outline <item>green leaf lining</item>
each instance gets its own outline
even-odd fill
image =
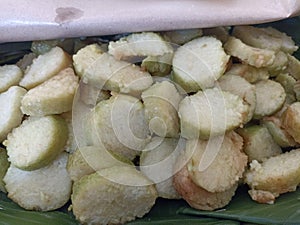
[[[68,213],[58,211],[46,212],[29,211],[25,210],[7,198],[4,193],[0,193],[0,225],[79,225],[79,223],[75,220],[74,216]]]
[[[224,219],[217,219],[213,218],[201,217],[194,216],[181,214],[177,212],[181,207],[187,208],[188,206],[186,202],[182,200],[168,200],[159,198],[154,206],[148,214],[141,219],[138,219],[134,221],[127,223],[127,225],[184,225],[217,225],[221,224],[230,225],[240,225],[241,222]]]
[[[275,202],[276,203],[271,205],[265,204],[260,204],[252,201],[247,192],[247,188],[242,186],[238,191],[233,199],[228,206],[220,210],[212,211],[213,212],[196,210],[189,207],[182,207],[177,211],[183,215],[202,216],[206,216],[214,218],[227,219],[235,220],[243,222],[248,222],[257,224],[261,224],[296,225],[300,225],[300,190],[293,192],[284,194],[279,197]]]

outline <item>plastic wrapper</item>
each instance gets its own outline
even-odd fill
[[[183,1],[177,0],[150,0],[146,1],[130,0],[85,0],[87,1],[75,0],[71,1],[63,0],[42,1],[36,0],[17,0],[13,1],[7,0],[1,0],[0,28],[1,32],[0,42],[6,42],[36,40],[85,36],[107,35],[127,32],[154,31],[193,28],[223,26],[223,25],[254,24],[275,21],[298,15],[300,14],[300,0],[262,0],[242,1],[224,0],[226,1],[209,0],[211,1],[187,0]]]

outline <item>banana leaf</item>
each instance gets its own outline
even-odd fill
[[[72,214],[60,211],[45,212],[29,211],[25,210],[20,207],[15,203],[8,199],[5,194],[0,192],[0,225],[47,225],[79,225]]]
[[[257,224],[292,225],[300,225],[300,190],[293,192],[284,194],[279,197],[275,202],[276,203],[271,205],[265,204],[260,204],[252,201],[247,192],[247,188],[242,186],[238,191],[233,199],[228,206],[220,210],[212,211],[212,212],[196,210],[189,207],[182,207],[176,212],[184,215],[200,216],[201,217],[205,216],[214,218],[236,220],[242,222],[248,222]]]
[[[188,206],[186,202],[182,200],[174,200],[158,199],[155,205],[148,214],[141,219],[138,219],[132,222],[127,223],[127,225],[183,225],[181,224],[190,225],[217,225],[221,224],[230,225],[240,225],[241,222],[224,219],[219,219],[186,215],[177,212],[181,207],[188,208]]]
[[[179,224],[196,225],[217,225],[221,224],[228,225],[240,225],[241,222],[224,219],[220,219],[201,217],[180,214],[176,212],[182,207],[189,207],[183,200],[172,200],[158,199],[157,203],[146,216],[140,219],[127,223],[127,225],[175,225]],[[27,211],[23,209],[6,197],[5,193],[0,193],[0,225],[46,225],[79,225],[72,214],[67,212],[65,208],[60,210],[61,211],[45,212]]]

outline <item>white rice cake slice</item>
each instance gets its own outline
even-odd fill
[[[188,139],[202,138],[207,139],[214,136],[225,134],[226,131],[232,130],[243,125],[247,119],[249,110],[249,105],[245,104],[243,100],[237,95],[215,88],[213,89],[206,89],[204,92],[200,91],[193,95],[185,97],[179,104],[179,116],[181,123],[181,136]]]
[[[249,185],[251,189],[249,193],[253,200],[258,202],[263,203],[273,204],[276,197],[283,193],[295,191],[300,182],[300,166],[299,162],[300,158],[300,149],[296,149],[270,158],[261,163],[260,163],[255,160],[250,164],[250,168],[245,174],[245,182]]]
[[[48,52],[44,54],[37,57],[26,71],[23,78],[21,80],[19,84],[21,86],[27,89],[30,89],[42,83],[55,75],[60,71],[65,68],[70,66],[71,64],[71,57],[59,47],[54,47]]]
[[[133,220],[137,217],[139,218],[145,215],[152,207],[155,203],[157,196],[157,192],[152,182],[144,175],[133,167],[123,166],[115,166],[100,170],[90,175],[85,176],[73,184],[73,193],[71,197],[73,213],[78,220],[83,224],[124,224],[129,221]]]
[[[225,44],[224,47],[227,53],[232,56],[239,58],[242,61],[250,65],[254,66],[258,68],[270,66],[272,65],[275,59],[275,51],[266,49],[262,49],[250,46],[242,42],[241,40],[231,36]]]
[[[268,49],[276,51],[282,50],[283,51],[291,54],[297,50],[298,48],[295,44],[291,37],[290,37],[285,33],[279,31],[272,27],[260,28],[252,26],[235,26],[233,30],[233,35],[238,38],[242,40],[245,43],[258,48]]]
[[[7,91],[0,94],[0,103],[1,107],[0,120],[0,142],[1,142],[6,139],[7,134],[14,128],[20,125],[22,121],[23,115],[22,111],[20,109],[22,97],[25,95],[27,91],[25,89],[18,86],[11,86]]]
[[[0,67],[0,93],[5,91],[9,89],[9,87],[13,86],[18,84],[21,79],[23,75],[23,73],[21,69],[18,66],[14,65],[5,65]]]
[[[161,56],[166,54],[173,53],[173,49],[171,45],[162,38],[159,34],[151,32],[144,32],[140,33],[134,33],[122,38],[115,42],[110,41],[108,48],[108,53],[112,55],[119,60],[125,60],[132,57],[137,56]]]
[[[32,171],[26,171],[19,169],[12,165],[9,168],[4,178],[4,182],[6,183],[6,188],[8,193],[8,197],[25,209],[30,210],[47,211],[51,211],[59,208],[66,204],[70,197],[71,193],[72,183],[66,168],[68,157],[67,153],[62,153],[50,164],[48,166]]]
[[[22,100],[21,110],[24,114],[32,116],[41,116],[55,114],[60,114],[66,112],[71,111],[73,102],[73,99],[78,86],[78,77],[74,73],[73,68],[68,68],[63,70],[56,75],[49,79],[43,83],[29,90],[26,94]]]
[[[182,87],[188,93],[192,92],[196,92],[202,89],[210,88],[214,86],[214,82],[222,76],[227,67],[227,64],[230,58],[225,52],[220,41],[213,37],[200,37],[189,42],[178,48],[175,53],[173,59],[173,72],[172,79]]]
[[[286,94],[284,89],[281,84],[275,81],[271,80],[262,80],[264,81],[260,81],[255,84],[256,98],[256,107],[254,113],[254,118],[259,119],[265,116],[267,116],[271,115],[275,113],[281,109],[284,103],[286,98]]]
[[[13,130],[8,136],[4,143],[6,147],[10,162],[16,167],[25,170],[33,170],[38,169],[47,165],[51,163],[63,150],[68,138],[68,128],[66,123],[64,119],[57,115],[50,115],[52,116],[38,117],[29,117],[29,119],[23,121],[21,125]]]
[[[179,103],[183,98],[178,91],[175,86],[175,85],[168,81],[163,81],[154,84],[149,88],[143,92],[141,96],[145,107],[145,117],[148,122],[150,131],[161,137],[179,137],[179,127],[180,127],[178,115],[178,111]]]

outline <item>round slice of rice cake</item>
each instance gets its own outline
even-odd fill
[[[258,68],[270,66],[272,65],[275,59],[275,51],[266,49],[256,48],[251,46],[244,43],[239,39],[234,37],[229,37],[229,38],[225,44],[224,47],[228,55],[229,54],[230,55],[238,58],[245,63]]]
[[[112,153],[107,151],[104,147],[96,146],[84,146],[86,147],[81,147],[77,149],[73,154],[70,154],[67,166],[68,171],[72,180],[73,181],[77,181],[82,177],[93,173],[96,171],[106,168],[114,166],[133,166],[133,163],[128,159],[116,154],[113,155]]]
[[[283,128],[292,136],[297,143],[300,143],[300,102],[296,102],[291,105],[287,107],[287,108],[282,115],[282,117],[281,119]]]
[[[22,111],[20,110],[21,102],[21,101],[23,97],[26,93],[27,92],[25,89],[18,86],[11,86],[7,91],[0,94],[0,103],[1,107],[0,120],[0,142],[1,142],[6,139],[7,136],[10,131],[14,128],[20,125],[22,121],[23,115]]]
[[[157,197],[157,193],[155,188],[151,181],[133,167],[113,166],[83,177],[73,185],[73,193],[71,197],[73,213],[80,222],[84,224],[123,224],[126,222],[134,220],[137,217],[141,217],[147,213],[154,204]]]
[[[14,86],[12,85],[17,85],[21,79],[23,75],[23,73],[21,69],[16,65],[4,65],[0,67],[0,93],[5,91],[9,89],[9,87]]]
[[[248,126],[244,128],[238,129],[238,133],[242,136],[244,140],[244,144],[243,149],[246,154],[247,154],[248,158],[248,162],[251,162],[252,160],[256,160],[260,162],[272,156],[278,155],[282,153],[281,147],[275,142],[268,129],[265,127],[261,125],[251,125],[253,126]]]
[[[234,75],[228,75],[230,74],[222,76],[218,81],[218,84],[221,88],[223,91],[227,91],[237,95],[241,97],[244,101],[245,103],[249,105],[249,109],[246,121],[244,122],[248,122],[252,119],[256,106],[256,99],[255,86],[251,84],[245,79],[242,77]]]
[[[249,109],[249,105],[245,104],[243,100],[237,95],[215,88],[212,89],[207,89],[190,96],[185,97],[179,104],[179,115],[181,127],[181,136],[187,139],[194,139],[196,138],[207,139],[211,137],[225,134],[226,131],[232,130],[243,125],[248,117]]]
[[[49,211],[57,209],[63,206],[69,200],[71,193],[71,180],[67,171],[66,168],[68,157],[67,153],[61,153],[55,160],[45,167],[32,171],[25,171],[17,168],[11,164],[4,178],[4,182],[6,183],[6,188],[8,193],[8,197],[25,209],[30,210]]]
[[[227,205],[231,200],[234,195],[236,190],[238,186],[237,182],[231,187],[227,190],[222,192],[210,192],[206,190],[195,184],[189,176],[188,168],[185,165],[179,172],[175,174],[173,181],[175,187],[177,191],[188,204],[192,207],[196,209],[203,210],[208,210],[210,211],[221,208]]]
[[[67,124],[64,119],[56,115],[50,115],[52,116],[38,117],[29,117],[29,119],[23,121],[21,125],[13,130],[8,136],[4,144],[7,148],[7,152],[9,157],[9,161],[16,167],[25,170],[34,170],[42,167],[47,165],[53,161],[63,150],[68,138],[68,129]]]
[[[261,80],[267,80],[270,76],[269,72],[268,71],[266,68],[257,68],[253,66],[248,65],[248,64],[237,63],[232,65],[231,66],[224,75],[235,75],[240,76],[247,80],[249,83],[253,84]]]
[[[86,68],[83,77],[83,82],[100,89],[123,93],[135,96],[140,97],[140,93],[152,85],[153,79],[149,73],[141,70],[141,68],[137,65],[115,59],[113,56],[105,52],[100,55],[91,65]]]
[[[81,77],[84,76],[85,73],[87,69],[95,63],[97,59],[98,58],[102,55],[103,51],[100,46],[101,45],[95,44],[90,44],[80,49],[77,53],[72,56],[73,60],[73,65],[77,75]]]
[[[275,81],[271,80],[262,80],[264,81],[260,81],[255,84],[256,100],[256,106],[253,117],[256,119],[259,119],[265,116],[267,116],[271,115],[275,113],[281,109],[284,103],[286,98],[286,94],[284,89],[281,84]]]
[[[231,188],[242,177],[247,165],[247,155],[242,151],[243,143],[243,138],[235,132],[232,131],[223,136],[214,137],[207,141],[201,140],[188,140],[186,144],[186,150],[185,154],[187,154],[186,158],[190,157],[187,164],[189,176],[195,184],[210,192],[222,192]]]
[[[283,128],[281,119],[275,116],[270,116],[272,117],[264,117],[261,122],[263,126],[264,126],[268,129],[274,140],[280,147],[284,148],[294,146],[298,145],[297,144],[292,136]]]
[[[244,42],[252,46],[260,48],[268,49],[276,51],[282,50],[283,51],[291,54],[298,49],[291,37],[284,33],[271,27],[266,27],[262,28],[251,26],[235,26],[233,30],[233,35],[240,39]]]
[[[44,54],[38,56],[28,68],[25,72],[25,73],[19,84],[21,86],[27,89],[27,90],[32,88],[42,83],[48,79],[54,76],[60,71],[68,67],[72,64],[71,59],[71,58],[64,50],[59,47],[53,47],[50,51]]]
[[[174,168],[175,163],[177,158],[184,148],[185,147],[185,143],[184,139],[167,138],[153,137],[151,141],[145,148],[142,153],[140,157],[140,171],[156,184],[156,188],[158,192],[158,196],[161,197],[171,199],[176,199],[180,198],[180,197],[174,187],[172,182],[175,169]]]
[[[32,116],[42,116],[47,115],[64,113],[72,110],[72,105],[74,96],[78,86],[78,77],[74,73],[73,68],[68,68],[63,70],[59,73],[41,84],[29,90],[23,98],[22,101],[21,109],[23,113]]]
[[[175,53],[173,59],[173,75],[172,79],[182,87],[185,91],[189,93],[194,92],[208,88],[213,87],[216,80],[221,77],[226,69],[229,60],[229,56],[225,52],[220,41],[213,37],[200,37],[189,42],[178,48]]]
[[[150,131],[151,132],[161,137],[171,137],[175,138],[179,136],[179,120],[177,110],[178,112],[179,103],[182,99],[182,97],[176,88],[175,85],[168,81],[164,81],[159,83],[156,83],[149,88],[143,92],[141,96],[145,107],[145,117],[148,122]]]
[[[118,154],[131,160],[135,158],[150,140],[149,131],[145,118],[144,111],[144,106],[140,100],[132,96],[120,94],[115,94],[107,100],[100,101],[91,112],[91,116],[88,118],[86,130],[87,130],[87,137],[92,143],[91,145],[104,147],[107,151]]]
[[[276,197],[283,193],[295,191],[300,182],[300,166],[299,162],[300,158],[300,149],[296,149],[270,158],[261,163],[260,163],[255,160],[250,164],[250,168],[245,174],[245,182],[251,187],[250,194],[252,199],[261,203],[267,203],[271,204],[274,203]]]

